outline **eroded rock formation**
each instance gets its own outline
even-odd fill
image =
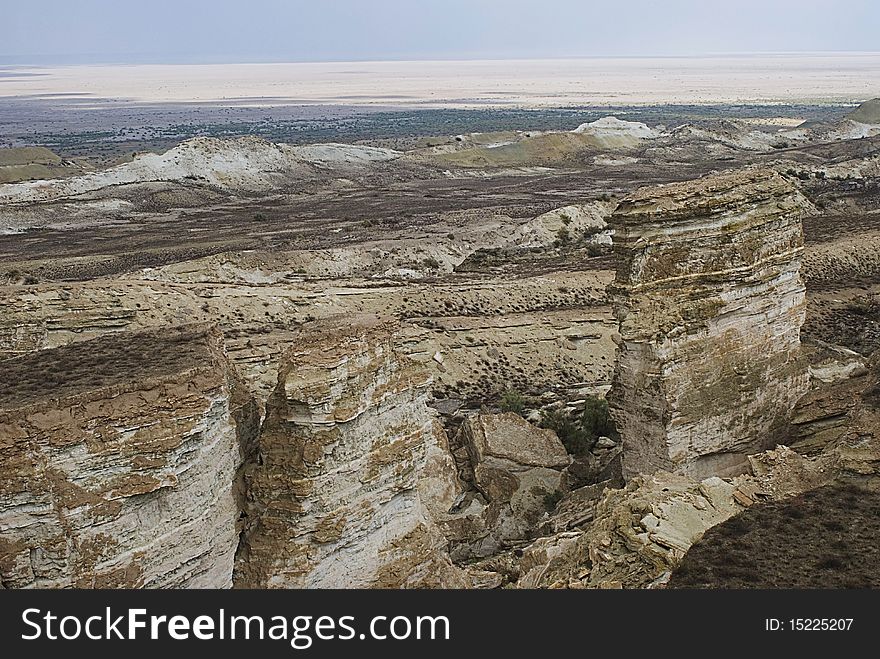
[[[522,557],[510,571],[518,576],[516,586],[524,588],[641,588],[662,587],[690,548],[708,529],[761,502],[782,500],[836,481],[863,482],[867,479],[877,488],[878,436],[873,434],[847,443],[830,446],[814,457],[806,457],[784,446],[748,457],[750,473],[729,480],[713,476],[699,481],[685,476],[663,472],[634,477],[624,489],[608,489],[596,505],[591,523],[580,528],[575,527],[539,539],[523,550]]]
[[[774,434],[793,405],[808,387],[809,379],[800,354],[799,331],[804,319],[804,286],[799,275],[803,238],[800,218],[813,207],[784,177],[768,169],[752,168],[686,182],[641,189],[624,200],[611,218],[619,264],[613,291],[620,332],[617,366],[609,399],[624,445],[624,470],[628,476],[662,469],[700,477],[742,469],[746,455],[773,445]]]
[[[202,325],[161,331],[119,334],[0,362],[0,522],[0,576],[4,587],[230,587],[237,540],[236,474],[256,430],[255,406],[242,392],[224,352],[220,334]]]
[[[445,443],[445,433],[426,403],[431,376],[422,368],[393,349],[393,328],[374,319],[315,323],[299,335],[282,362],[277,388],[269,400],[260,442],[260,461],[246,473],[249,521],[237,563],[236,585],[251,587],[454,587],[467,585],[464,573],[452,565],[446,553],[446,542],[432,518],[449,510],[458,492],[457,476]]]
[[[459,497],[452,513],[440,517],[441,526],[453,545],[452,556],[456,559],[483,558],[513,544],[534,538],[539,524],[552,506],[548,501],[555,501],[568,489],[566,468],[573,462],[554,431],[538,428],[514,413],[493,414],[479,413],[465,420],[456,438],[457,442],[467,454],[467,469],[473,490]]]

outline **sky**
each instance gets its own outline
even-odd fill
[[[191,63],[466,59],[500,59],[617,56],[681,56],[755,52],[880,51],[880,2],[874,0],[614,0],[199,0],[0,0],[0,64]]]

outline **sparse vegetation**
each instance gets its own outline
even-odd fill
[[[133,386],[151,377],[178,373],[186,367],[210,367],[212,361],[205,329],[196,327],[183,327],[155,331],[109,334],[99,338],[47,350],[39,350],[24,356],[0,361],[0,381],[7,384],[0,389],[0,409],[9,409],[35,401],[57,399],[90,391],[109,385]]]
[[[875,493],[850,485],[829,485],[791,499],[756,505],[708,531],[688,552],[679,567],[673,573],[668,587],[676,588],[875,588],[880,586],[880,504]]]
[[[500,409],[504,412],[512,412],[521,415],[525,407],[525,400],[521,393],[513,389],[509,389],[502,394],[500,401]]]
[[[572,413],[563,408],[553,410],[543,411],[539,426],[553,430],[557,434],[568,452],[577,456],[584,455],[591,450],[600,436],[607,436],[617,440],[618,436],[609,412],[607,402],[603,399],[589,396],[584,403],[584,408],[578,413]]]
[[[555,244],[558,246],[565,246],[570,242],[571,238],[569,230],[565,226],[561,226],[557,232]]]

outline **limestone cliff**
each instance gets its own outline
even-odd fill
[[[446,553],[446,542],[432,518],[450,509],[459,488],[454,466],[445,445],[445,434],[426,403],[430,378],[421,367],[394,351],[393,328],[368,318],[314,323],[302,331],[282,361],[277,388],[269,400],[261,437],[259,462],[246,472],[249,518],[237,562],[235,585],[245,587],[452,587],[466,585],[463,573],[452,565]]]
[[[742,469],[746,455],[768,447],[789,410],[808,387],[809,377],[800,356],[799,331],[804,319],[804,287],[799,274],[803,238],[800,217],[813,208],[791,183],[774,171],[756,168],[705,177],[699,180],[640,189],[621,202],[610,220],[619,266],[612,290],[620,332],[617,364],[609,399],[624,445],[624,470],[630,476],[662,469],[700,477]]]
[[[256,429],[253,404],[241,391],[224,352],[219,333],[203,325],[151,332],[121,333],[0,362],[0,517],[0,578],[4,587],[229,587],[238,535],[235,482],[247,443]]]

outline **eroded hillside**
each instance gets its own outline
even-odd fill
[[[218,586],[642,587],[661,584],[705,530],[764,500],[779,500],[857,472],[872,481],[876,435],[860,379],[875,371],[880,328],[880,132],[867,106],[846,119],[791,128],[732,121],[653,125],[610,118],[585,123],[573,131],[514,131],[460,136],[398,149],[359,145],[281,146],[257,139],[198,139],[98,171],[0,185],[0,472],[0,575],[4,587],[65,586],[199,587]],[[603,400],[615,379],[611,417]],[[845,414],[827,413],[832,398]]]

